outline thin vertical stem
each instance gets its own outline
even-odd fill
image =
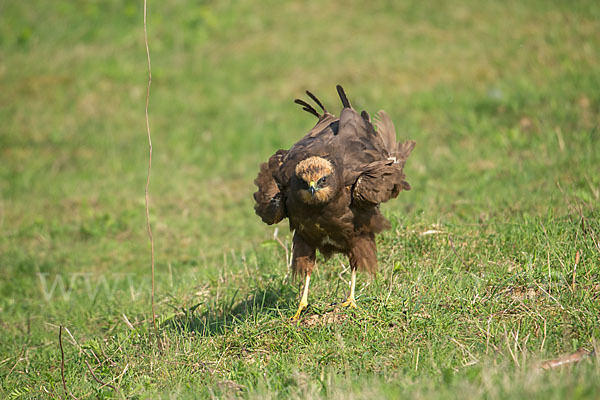
[[[147,29],[147,0],[144,0],[144,13],[143,17],[145,42],[148,64],[148,77],[147,92],[145,108],[145,116],[149,149],[149,157],[147,179],[145,189],[145,205],[147,229],[150,240],[151,250],[151,276],[152,282],[151,295],[152,317],[153,325],[157,339],[158,339],[158,332],[156,322],[156,318],[154,298],[155,292],[155,268],[154,243],[152,231],[150,223],[149,206],[149,189],[152,161],[152,144],[149,121],[148,112],[150,88],[152,80],[150,55],[148,42]]]

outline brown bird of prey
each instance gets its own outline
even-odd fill
[[[343,108],[339,118],[329,113],[318,99],[310,92],[305,92],[322,109],[321,113],[305,101],[296,99],[296,103],[318,118],[317,124],[299,141],[288,150],[279,150],[260,166],[260,171],[255,181],[259,189],[254,195],[256,212],[266,224],[275,224],[287,217],[293,234],[292,267],[294,274],[303,274],[305,279],[302,297],[297,311],[292,319],[296,321],[308,304],[308,291],[311,274],[314,268],[317,248],[326,258],[335,253],[342,253],[348,256],[351,268],[350,292],[343,306],[356,307],[354,295],[357,269],[374,273],[377,268],[375,234],[389,228],[390,224],[380,212],[379,205],[397,196],[403,190],[410,190],[410,186],[405,180],[403,168],[408,157],[415,145],[415,141],[397,142],[395,128],[387,113],[380,110],[373,125],[367,112],[357,113],[351,106],[342,87],[338,85],[337,89]]]

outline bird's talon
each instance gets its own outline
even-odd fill
[[[354,299],[352,298],[351,298],[342,303],[341,304],[342,307],[348,307],[354,309],[358,308]]]
[[[295,315],[291,318],[289,319],[292,321],[296,321],[300,319],[300,316],[305,309],[307,308],[308,304],[301,303]]]
[[[301,313],[301,311],[298,311],[294,316],[289,319],[292,321],[298,321]]]

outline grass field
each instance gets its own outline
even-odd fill
[[[151,186],[151,218],[156,244],[156,303],[161,349],[152,330],[150,302],[150,250],[145,226],[144,195],[148,152],[144,115],[147,70],[142,21],[142,1],[57,1],[0,2],[0,398],[8,398],[332,398],[336,399],[371,398],[597,398],[600,391],[600,69],[600,2],[594,1],[422,2],[274,2],[149,1],[148,27],[153,73],[150,107],[154,152]],[[402,138],[418,141],[405,170],[413,189],[383,207],[394,228],[378,237],[380,271],[374,279],[359,274],[357,311],[341,311],[330,304],[344,299],[350,273],[343,257],[321,260],[311,282],[310,307],[298,324],[288,321],[297,306],[299,285],[287,277],[286,252],[291,237],[284,222],[278,226],[278,237],[254,215],[252,195],[258,165],[278,148],[287,148],[315,123],[291,101],[310,88],[333,111],[340,112],[334,84],[343,84],[354,106],[370,111],[388,110]],[[597,352],[572,367],[541,370],[539,364],[582,348]],[[58,337],[61,324],[64,355],[64,390]]]

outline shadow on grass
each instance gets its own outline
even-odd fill
[[[297,294],[292,285],[288,284],[252,290],[241,296],[238,289],[232,296],[216,300],[210,300],[205,303],[201,303],[186,309],[182,309],[174,315],[163,322],[162,327],[173,329],[179,332],[194,332],[202,336],[222,335],[235,326],[251,320],[258,320],[268,316],[280,316],[279,305],[286,307],[295,301]]]

